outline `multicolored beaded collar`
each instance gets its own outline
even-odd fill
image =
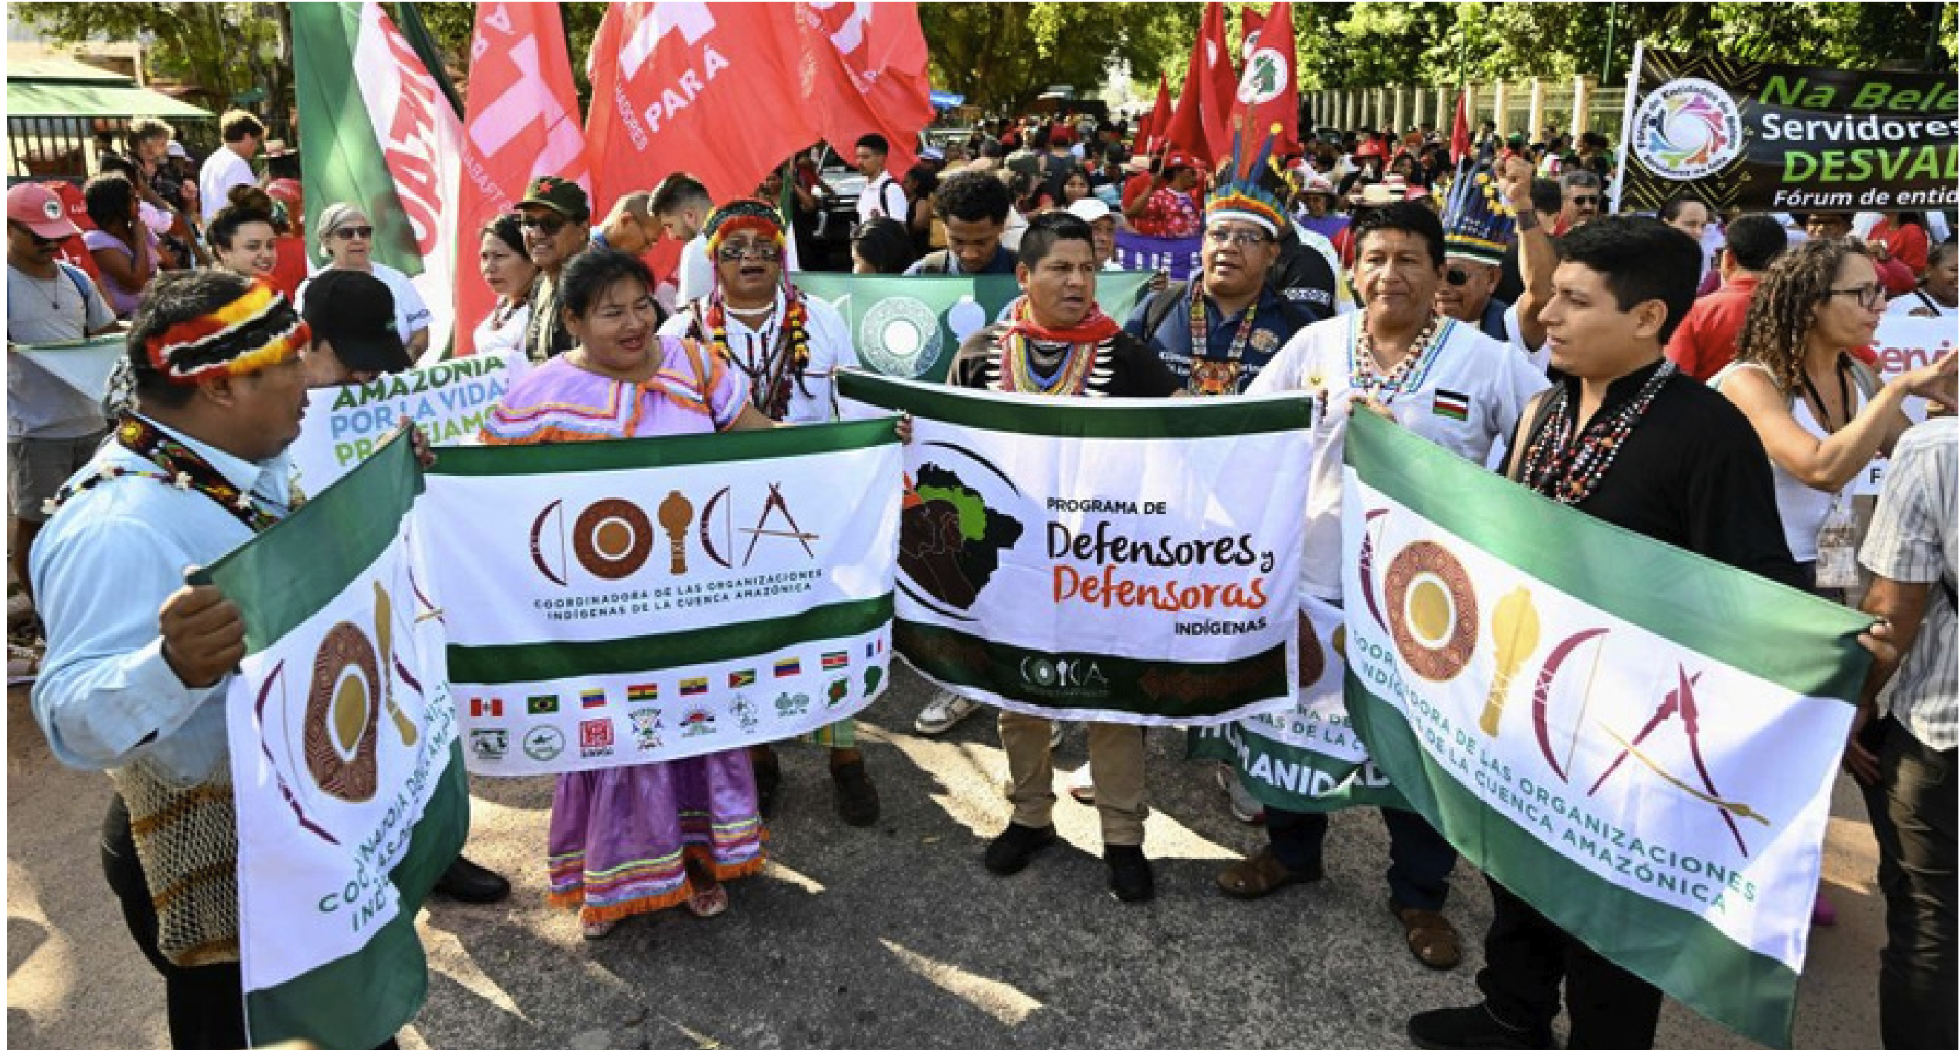
[[[241,491],[199,454],[168,435],[148,421],[131,413],[119,416],[114,441],[159,468],[156,473],[104,464],[97,472],[64,484],[54,497],[43,504],[43,511],[51,517],[74,497],[106,481],[124,477],[148,478],[170,485],[181,491],[195,491],[208,497],[256,533],[276,522],[280,516],[267,509],[264,501],[250,492]]]

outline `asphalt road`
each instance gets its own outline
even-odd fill
[[[834,820],[822,753],[799,745],[780,749],[787,780],[764,875],[733,884],[731,911],[706,922],[677,911],[627,921],[605,942],[583,942],[573,915],[545,908],[543,852],[550,782],[476,779],[470,856],[512,877],[512,898],[491,907],[435,902],[420,920],[433,971],[428,1006],[399,1039],[405,1050],[672,1050],[1085,1048],[1402,1048],[1409,1013],[1471,1002],[1490,901],[1478,875],[1460,865],[1448,912],[1466,936],[1466,962],[1451,973],[1425,971],[1407,952],[1385,902],[1386,837],[1374,813],[1335,814],[1323,882],[1246,904],[1222,897],[1210,881],[1222,862],[1256,848],[1264,835],[1231,819],[1208,763],[1183,762],[1181,732],[1151,731],[1149,842],[1159,884],[1156,902],[1131,907],[1106,896],[1094,811],[1061,798],[1056,820],[1067,847],[1045,852],[1021,875],[999,880],[980,867],[980,849],[1005,823],[1004,760],[991,719],[979,714],[938,740],[909,732],[928,690],[909,670],[898,670],[891,692],[867,714],[865,751],[885,806],[878,827],[851,829]],[[20,689],[11,690],[8,721],[8,1039],[13,1050],[165,1047],[162,985],[132,945],[102,879],[95,844],[110,788],[106,777],[55,764]],[[1883,920],[1872,882],[1875,850],[1856,792],[1840,777],[1824,869],[1840,925],[1815,932],[1801,989],[1795,1046],[1801,1050],[1862,1050],[1876,1045],[1876,961]],[[1663,1016],[1660,1047],[1700,1050],[1753,1046],[1670,1001]],[[1059,749],[1058,779],[1087,759],[1079,729]]]

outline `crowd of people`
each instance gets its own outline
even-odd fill
[[[1356,132],[1312,141],[1294,158],[1248,140],[1216,164],[1135,141],[1118,121],[990,120],[896,174],[879,135],[848,144],[863,182],[848,245],[858,274],[1012,275],[1023,296],[960,347],[947,381],[978,390],[1063,397],[1207,397],[1305,390],[1316,402],[1302,593],[1339,604],[1342,442],[1354,411],[1370,412],[1583,514],[1882,617],[1863,640],[1876,656],[1845,761],[1869,799],[1889,919],[1879,987],[1886,1048],[1954,1047],[1955,448],[1953,352],[1883,380],[1869,351],[1882,314],[1956,315],[1956,249],[1945,216],[1719,214],[1689,190],[1653,216],[1605,215],[1612,174],[1604,136],[1481,137],[1457,164],[1434,131]],[[298,435],[307,390],[404,370],[428,353],[431,311],[402,273],[374,259],[375,218],[354,202],[331,202],[307,231],[301,189],[255,117],[225,116],[222,145],[194,172],[166,124],[142,120],[80,191],[92,229],[83,233],[54,189],[26,182],[8,192],[9,345],[72,341],[127,328],[126,375],[106,408],[9,353],[12,571],[47,632],[33,709],[58,759],[116,779],[102,857],[133,934],[166,981],[175,1046],[242,1046],[237,965],[158,949],[170,905],[149,860],[190,800],[228,799],[222,685],[243,651],[238,609],[210,587],[183,584],[184,566],[209,564],[295,505],[281,453]],[[590,441],[820,423],[836,417],[833,375],[859,358],[837,309],[795,287],[835,192],[813,153],[789,159],[747,198],[718,201],[690,174],[671,174],[598,215],[576,181],[546,174],[476,235],[494,307],[472,332],[476,352],[523,355],[532,365],[490,414],[480,438],[490,445]],[[545,853],[551,903],[576,910],[585,937],[602,939],[630,917],[676,906],[708,918],[730,907],[728,883],[762,868],[764,825],[785,785],[777,755],[765,747],[557,778]],[[1494,881],[1477,1005],[1414,1016],[1408,1034],[1419,1047],[1548,1047],[1562,1003],[1576,1048],[1652,1046],[1662,992],[1597,954]],[[1099,812],[1110,893],[1129,903],[1153,898],[1141,727],[1089,723],[1089,762],[1066,789]],[[1448,970],[1464,955],[1446,904],[1457,852],[1419,813],[1383,808],[1389,839],[1386,900],[1417,963]],[[1234,813],[1264,827],[1268,845],[1216,873],[1222,894],[1249,900],[1322,879],[1327,815],[1260,805],[1229,766],[1220,781]],[[979,862],[1010,877],[1053,842],[1055,722],[1001,711],[1012,813]],[[1158,278],[1124,317],[1096,306],[1097,274],[1116,267],[1117,233],[1200,241],[1189,279]],[[851,719],[810,735],[827,753],[838,820],[861,828],[880,820],[879,792]],[[458,858],[437,891],[484,903],[508,894],[508,880]],[[918,734],[945,734],[979,705],[943,690],[915,718]],[[1873,513],[1850,486],[1881,455],[1892,464]],[[664,237],[682,243],[675,274],[656,275],[640,257]],[[1934,419],[1914,426],[1905,411],[1914,398],[1934,405]],[[80,236],[93,270],[59,258]],[[1821,894],[1812,921],[1833,921]]]

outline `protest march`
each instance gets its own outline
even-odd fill
[[[9,662],[44,751],[109,794],[91,907],[121,924],[163,987],[118,987],[176,1048],[460,1046],[417,1026],[435,999],[521,1016],[472,962],[457,979],[450,904],[536,934],[523,965],[599,988],[611,951],[702,969],[718,931],[745,930],[757,966],[705,973],[736,1001],[771,1001],[769,927],[744,914],[771,880],[826,890],[787,862],[811,828],[782,809],[824,795],[823,840],[886,862],[945,929],[1037,936],[978,910],[1063,866],[1061,796],[1086,807],[1097,911],[1068,948],[1091,973],[1106,922],[1173,947],[1120,964],[1152,975],[1212,967],[1181,916],[1199,862],[1205,913],[1265,924],[1359,862],[1372,874],[1342,964],[1447,980],[1428,998],[1367,1005],[1300,979],[1283,932],[1230,958],[1244,996],[1367,1015],[1340,1045],[1651,1050],[1678,1009],[1751,1046],[1826,1046],[1797,1023],[1815,938],[1839,922],[1826,840],[1849,822],[1876,843],[1877,954],[1860,973],[1859,1046],[1956,1050],[1956,626],[1960,101],[1951,70],[1780,64],[1635,39],[1617,125],[1501,131],[1458,80],[1453,121],[1318,127],[1306,38],[1328,24],[1310,5],[1193,5],[1153,108],[1053,88],[992,110],[946,92],[950,15],[913,4],[616,2],[582,23],[557,4],[426,5],[470,9],[467,45],[445,47],[416,3],[278,4],[287,94],[235,98],[196,157],[182,128],[141,110],[97,126],[100,152],[80,180],[17,170],[8,190]],[[706,1034],[656,1010],[645,1030],[700,1045],[938,1045],[955,1027],[890,1005],[839,972],[832,1003],[866,1027]],[[1253,838],[1169,858],[1161,792],[1170,767],[1201,770],[1210,807]],[[1004,1046],[1044,996],[1038,966],[1017,987],[922,957],[910,970],[994,1018]],[[908,842],[937,843],[969,811],[987,826],[957,860],[972,885],[906,872]],[[539,800],[520,864],[486,850],[526,789]],[[867,907],[814,919],[911,959]],[[952,794],[926,762],[986,763],[987,791]],[[1158,1009],[1230,1013],[1233,1004],[1193,997]],[[1318,1045],[1303,1026],[1259,1045]]]

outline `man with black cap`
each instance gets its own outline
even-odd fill
[[[526,247],[540,272],[532,293],[530,319],[524,346],[531,361],[540,363],[572,349],[575,341],[565,326],[558,305],[557,280],[565,265],[590,244],[590,215],[588,197],[576,182],[557,176],[546,175],[533,179],[517,207]]]

